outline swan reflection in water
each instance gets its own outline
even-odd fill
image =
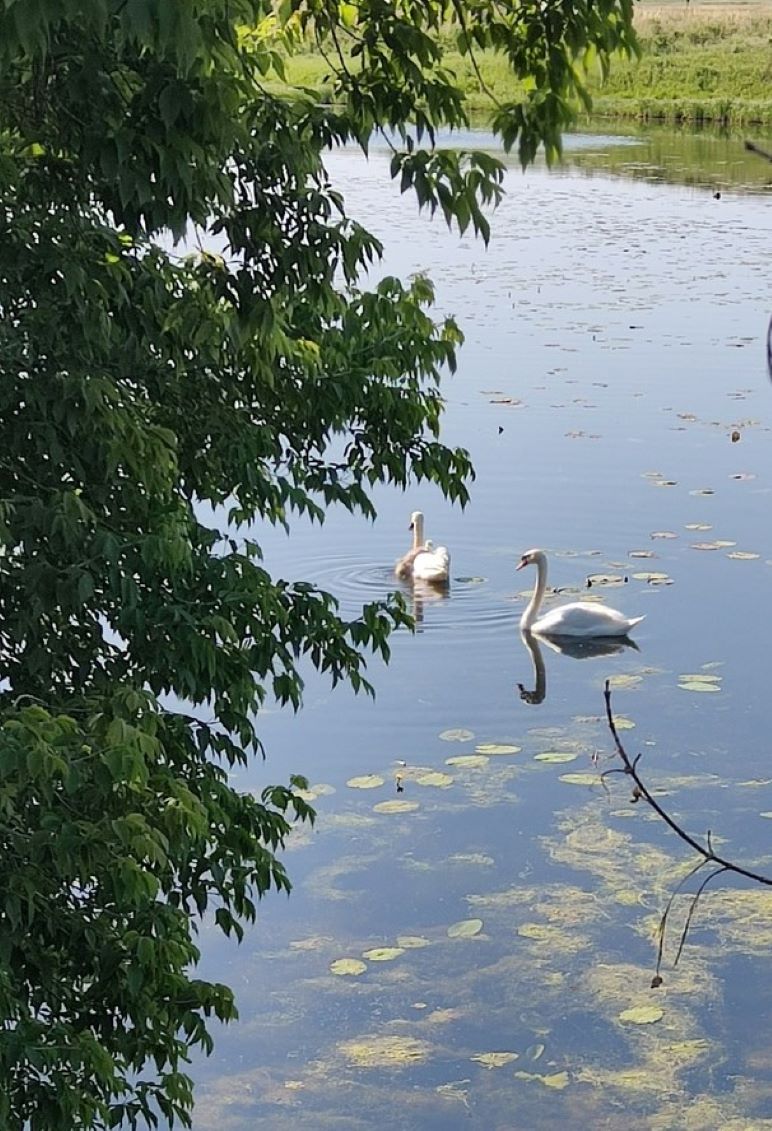
[[[426,606],[446,600],[450,597],[450,585],[446,583],[442,585],[435,584],[414,578],[411,582],[400,586],[400,592],[405,596],[409,611],[413,617],[417,631],[421,631]]]
[[[521,630],[521,639],[530,656],[533,668],[534,690],[529,690],[521,683],[517,683],[520,699],[529,704],[540,704],[546,696],[546,672],[541,645],[545,645],[555,652],[577,659],[586,659],[607,657],[629,649],[640,651],[638,645],[627,636],[585,638],[554,638],[539,637],[527,630]]]

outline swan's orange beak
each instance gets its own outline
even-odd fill
[[[520,560],[516,567],[516,570],[519,570],[525,567],[529,564],[527,559],[524,555]]]

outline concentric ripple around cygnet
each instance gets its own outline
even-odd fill
[[[341,616],[352,617],[358,614],[363,604],[385,599],[389,593],[396,591],[402,594],[416,619],[418,631],[460,632],[465,638],[487,636],[498,632],[514,631],[517,619],[512,600],[512,592],[500,589],[487,578],[452,574],[448,587],[438,587],[428,583],[405,581],[395,578],[392,565],[350,558],[345,560],[318,559],[304,572],[316,585],[338,598]]]

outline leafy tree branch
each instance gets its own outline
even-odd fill
[[[257,0],[8,0],[0,9],[0,839],[8,866],[0,880],[0,1123],[10,1131],[189,1125],[193,1090],[186,1069],[192,1050],[212,1048],[207,1019],[237,1016],[230,990],[195,978],[198,925],[207,918],[238,939],[267,891],[290,888],[279,854],[295,821],[313,820],[296,775],[255,797],[233,787],[227,773],[261,752],[260,709],[268,699],[299,708],[307,666],[368,692],[367,656],[388,657],[390,632],[412,623],[398,595],[344,619],[333,596],[304,581],[271,576],[260,560],[264,531],[304,515],[321,522],[333,504],[373,519],[373,487],[428,481],[463,505],[473,475],[467,452],[441,442],[442,381],[454,371],[463,333],[452,318],[435,319],[429,279],[365,281],[383,251],[378,240],[351,216],[324,163],[331,147],[389,136],[400,189],[459,229],[489,235],[489,212],[502,193],[503,163],[489,154],[439,147],[440,131],[469,124],[464,92],[443,63],[444,36],[467,35],[467,52],[492,49],[505,57],[525,88],[522,103],[495,110],[494,127],[526,164],[541,143],[552,158],[581,91],[582,60],[634,49],[630,0],[506,4],[477,0],[461,8],[433,2],[287,0],[275,6]],[[287,55],[315,36],[331,62],[331,99],[283,85]]]

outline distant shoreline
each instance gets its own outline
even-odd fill
[[[673,0],[669,3],[642,3],[636,6],[635,24],[641,48],[640,60],[614,59],[606,83],[590,69],[586,79],[593,101],[593,116],[606,119],[743,126],[772,126],[772,1],[731,5],[703,0]],[[488,111],[495,100],[505,101],[517,98],[519,87],[509,74],[506,61],[488,52],[481,52],[477,59],[484,86],[468,59],[462,58],[449,38],[444,62],[458,77],[464,87],[470,112]],[[287,60],[287,83],[324,91],[328,66],[321,57],[310,52],[296,55]]]

